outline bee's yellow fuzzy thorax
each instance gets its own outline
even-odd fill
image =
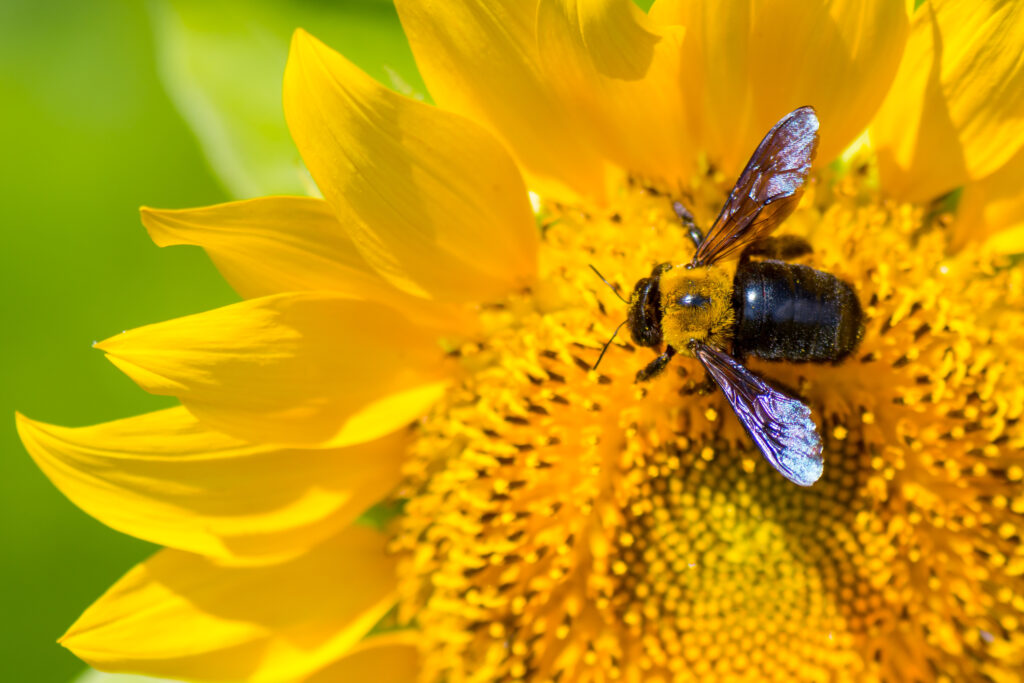
[[[678,265],[661,275],[660,284],[662,315],[662,329],[664,342],[690,357],[689,342],[693,339],[700,340],[718,348],[727,349],[727,342],[731,336],[735,318],[731,303],[732,293],[732,276],[728,271],[716,266],[701,267],[688,269],[683,265]],[[688,295],[699,297],[708,300],[703,306],[683,306],[680,301]]]

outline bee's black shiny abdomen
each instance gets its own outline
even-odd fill
[[[740,357],[749,355],[770,360],[805,361],[835,361],[844,358],[856,347],[862,332],[862,311],[858,298],[849,285],[830,274],[801,265],[766,260],[741,263],[734,278],[733,303],[737,318],[734,339],[734,353]]]

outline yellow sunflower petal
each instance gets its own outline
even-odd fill
[[[981,179],[1003,166],[1024,144],[1024,61],[1019,57],[1024,50],[1024,4],[995,0],[972,3],[934,0],[918,10],[904,60],[890,94],[871,129],[871,139],[878,152],[882,182],[889,193],[909,200],[924,200],[942,194],[970,180]]]
[[[687,100],[692,135],[707,151],[711,160],[730,176],[737,174],[765,132],[784,114],[802,105],[814,105],[821,121],[820,164],[832,160],[864,131],[880,105],[896,73],[909,27],[904,3],[887,0],[850,0],[832,1],[780,0],[772,3],[688,2],[681,0],[657,0],[651,11],[652,18],[662,24],[681,24],[687,28],[682,53],[683,91],[692,94]]]
[[[291,133],[316,182],[365,260],[395,286],[411,294],[450,301],[481,301],[527,284],[536,272],[538,235],[521,175],[505,149],[486,131],[462,117],[388,91],[340,55],[301,30],[295,33],[284,79],[285,113]]]
[[[450,330],[465,328],[465,321],[453,307],[399,291],[365,262],[326,201],[314,198],[281,196],[246,200],[199,208],[179,210],[141,209],[142,221],[155,243],[162,247],[174,245],[194,245],[203,247],[227,280],[243,297],[250,298],[295,291],[330,291],[352,297],[387,303],[419,323]]]
[[[411,323],[390,308],[373,302],[351,300],[325,293],[295,293],[260,298],[126,332],[97,344],[113,363],[149,392],[178,397],[190,412],[211,427],[247,440],[282,445],[323,447],[349,445],[375,439],[414,420],[436,400],[443,388],[442,352],[428,331]]]
[[[989,0],[973,3],[934,0],[935,16],[943,36],[943,83],[952,116],[957,125],[969,176],[976,179],[989,175],[1005,164],[1024,144],[1024,31],[1024,4],[1005,0]]]
[[[307,549],[342,530],[398,484],[407,435],[404,430],[375,441],[344,449],[292,450],[248,443],[206,428],[181,407],[79,429],[42,424],[17,415],[18,434],[40,468],[73,503],[112,528],[153,543],[226,560],[273,560]]]
[[[1013,226],[1004,230],[999,231],[990,236],[985,242],[985,248],[993,252],[1003,254],[1020,254],[1024,253],[1024,222],[1019,222]]]
[[[644,176],[680,181],[692,172],[694,157],[692,143],[687,139],[683,107],[683,93],[679,86],[680,48],[680,30],[668,30],[664,36],[655,33],[646,16],[629,0],[541,0],[538,7],[537,38],[540,55],[552,86],[580,122],[580,126],[609,159],[620,167]]]
[[[710,159],[731,173],[752,148],[745,138],[751,127],[751,96],[748,72],[750,47],[751,13],[748,3],[726,2],[719,3],[687,2],[680,0],[656,0],[649,13],[652,20],[661,25],[682,25],[686,31],[680,58],[682,71],[680,89],[687,98],[687,124],[700,148],[708,153]]]
[[[60,642],[96,669],[204,681],[244,681],[267,683],[299,680],[337,660],[360,640],[395,602],[396,586],[394,560],[385,553],[386,537],[367,527],[355,526],[291,562],[263,567],[225,567],[203,557],[175,550],[163,550],[130,571],[80,617]]]
[[[586,137],[548,81],[538,53],[535,30],[537,18],[537,3],[508,0],[485,2],[426,0],[397,0],[396,7],[419,68],[434,100],[443,108],[469,116],[499,134],[531,177],[531,185],[547,195],[564,195],[568,192],[599,197],[604,195],[604,159],[594,141]]]
[[[142,221],[155,243],[162,247],[173,245],[197,245],[203,247],[232,286],[244,297],[251,298],[292,291],[336,291],[375,298],[382,288],[391,288],[361,257],[327,203],[317,198],[280,196],[240,201],[193,209],[171,210],[141,209]]]
[[[418,632],[411,630],[404,630],[370,637],[358,644],[338,662],[306,679],[305,683],[353,683],[358,682],[389,683],[415,683],[420,665],[417,648]]]
[[[646,74],[653,55],[654,49],[660,38],[646,26],[646,17],[631,0],[541,0],[538,16],[538,22],[546,21],[545,13],[553,9],[558,11],[559,19],[564,22],[565,37],[575,43],[590,59],[599,72],[607,76],[627,80],[640,79]]]
[[[915,14],[910,38],[895,83],[870,128],[871,143],[877,154],[881,179],[885,191],[890,195],[913,201],[927,201],[964,183],[967,178],[965,160],[941,85],[941,40],[930,4]]]
[[[1024,149],[994,174],[978,182],[969,183],[964,189],[960,200],[954,236],[954,245],[958,247],[971,242],[987,241],[988,246],[1001,253],[1024,253],[1024,206]]]

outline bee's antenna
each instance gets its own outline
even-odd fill
[[[602,349],[601,353],[595,364],[593,365],[592,369],[596,371],[602,359],[610,345],[614,340],[622,326],[628,321],[628,317],[627,320],[625,320],[617,326],[611,338],[606,343]]]
[[[588,264],[589,266],[597,275],[616,295],[619,299],[628,305],[630,302],[623,298],[616,288],[607,281],[601,274],[592,264]]]

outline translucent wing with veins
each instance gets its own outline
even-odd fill
[[[694,341],[692,347],[697,357],[725,395],[744,428],[767,460],[790,481],[802,486],[809,486],[819,479],[823,472],[822,443],[815,424],[810,417],[811,411],[805,404],[776,390],[754,375],[732,357],[702,342]]]
[[[757,148],[740,176],[718,216],[694,255],[692,266],[709,265],[734,253],[751,243],[770,234],[794,211],[802,195],[818,145],[818,121],[814,108],[806,105],[784,116],[767,134]]]

